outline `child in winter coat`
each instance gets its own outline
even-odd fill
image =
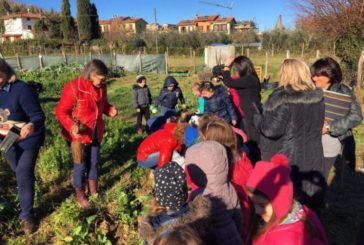
[[[271,162],[265,162],[261,161],[257,163],[247,183],[248,194],[254,205],[255,211],[257,215],[253,222],[249,240],[252,245],[265,245],[276,244],[289,245],[293,244],[310,245],[324,245],[329,244],[323,228],[316,214],[305,206],[293,199],[293,184],[290,177],[291,169],[288,164],[288,158],[281,154],[272,157]]]
[[[230,125],[221,119],[212,117],[209,121],[206,121],[200,125],[199,129],[200,133],[200,137],[202,141],[215,141],[221,144],[226,148],[229,160],[229,179],[233,185],[238,195],[243,214],[243,228],[242,233],[244,238],[248,235],[249,223],[252,208],[249,201],[247,194],[246,186],[248,179],[252,173],[253,167],[251,162],[247,156],[246,152],[243,151],[238,148],[237,138],[236,134]]]
[[[216,244],[242,245],[243,241],[240,234],[242,227],[242,214],[238,196],[233,186],[229,180],[229,165],[227,153],[225,147],[214,141],[206,141],[194,145],[187,150],[185,163],[191,180],[198,188],[191,193],[190,199],[193,200],[196,196],[201,195],[208,198],[211,202],[212,208],[211,219],[211,234]]]
[[[200,89],[201,93],[205,100],[205,104],[204,113],[206,114],[210,114],[218,116],[225,120],[227,122],[233,125],[237,125],[237,116],[235,110],[229,97],[227,93],[223,92],[217,93],[215,87],[212,82],[201,82]]]
[[[138,75],[136,78],[136,83],[133,87],[132,94],[132,101],[133,105],[136,110],[137,114],[137,126],[138,134],[141,134],[143,130],[142,125],[142,117],[144,116],[146,121],[149,119],[150,115],[149,106],[152,102],[151,94],[149,89],[147,85],[146,84],[147,80],[145,76],[143,75]]]
[[[139,165],[146,168],[160,168],[167,163],[173,159],[180,158],[179,152],[181,152],[184,144],[184,132],[187,125],[186,123],[166,123],[163,128],[153,133],[146,138],[143,141],[138,148],[137,153],[137,160]]]
[[[159,105],[161,110],[161,115],[164,115],[166,112],[171,111],[176,112],[176,106],[178,102],[179,99],[182,104],[185,104],[185,100],[182,91],[178,85],[178,84],[177,80],[173,77],[171,76],[167,76],[163,87],[160,92],[160,94],[157,100],[157,105]]]
[[[146,244],[155,244],[156,239],[160,242],[168,234],[174,231],[178,231],[180,227],[188,227],[187,229],[191,232],[195,233],[197,240],[201,240],[197,234],[202,234],[206,233],[211,208],[208,200],[202,197],[198,197],[191,203],[187,204],[186,202],[188,193],[185,174],[183,169],[176,162],[170,162],[155,172],[155,187],[154,192],[156,201],[155,214],[143,217],[139,223],[140,233],[141,237],[146,240]],[[193,238],[185,237],[188,240]],[[206,232],[201,232],[202,228]],[[157,243],[158,244],[167,244],[165,243]],[[169,243],[173,245],[177,243]]]

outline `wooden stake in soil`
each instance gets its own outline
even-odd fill
[[[286,58],[289,59],[290,59],[290,50],[287,50],[286,53]]]
[[[319,59],[320,57],[320,50],[316,50],[316,59]]]
[[[304,43],[302,44],[301,57],[303,58],[304,57],[304,53],[305,45]]]
[[[246,52],[247,50],[247,56],[249,59],[250,55],[250,48],[247,48]]]
[[[43,69],[44,68],[43,57],[40,53],[38,57],[39,57],[39,64],[41,69]]]
[[[142,59],[142,55],[140,51],[139,53],[139,72],[142,73],[142,66],[143,68]]]
[[[196,52],[197,51],[193,50],[193,60],[194,70],[194,74],[196,74]]]
[[[356,86],[359,91],[361,90],[362,86],[363,75],[364,63],[364,49],[361,53],[361,55],[358,62],[357,80],[357,82]]]
[[[16,53],[17,65],[18,69],[22,70],[20,69],[22,69],[22,65],[20,56],[17,54]]]
[[[166,75],[168,75],[168,53],[169,51],[167,46],[165,53],[165,62],[166,68],[165,66],[166,71]]]
[[[268,73],[269,59],[269,54],[270,53],[266,52],[265,59],[265,67],[264,78],[268,78]]]

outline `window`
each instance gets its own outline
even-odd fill
[[[27,18],[27,21],[31,21],[31,19],[29,18]]]
[[[184,27],[181,27],[181,32],[186,32],[186,27],[182,26]]]
[[[30,25],[28,25],[27,28],[28,30],[32,30],[32,26]]]

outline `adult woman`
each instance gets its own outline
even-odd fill
[[[258,147],[259,137],[259,133],[253,125],[253,111],[254,105],[258,105],[260,107],[261,96],[260,94],[261,88],[259,79],[254,68],[254,66],[250,59],[244,56],[240,56],[235,58],[230,57],[225,60],[223,76],[223,80],[224,84],[230,88],[236,89],[240,99],[240,106],[244,113],[244,129],[248,136],[248,140],[247,145],[250,151],[249,157],[252,161],[254,163],[260,159],[260,155]],[[233,76],[238,78],[232,78],[230,70],[233,69]]]
[[[75,190],[78,203],[83,208],[87,208],[89,204],[85,196],[85,176],[89,181],[89,191],[91,195],[97,194],[97,189],[98,169],[100,145],[104,134],[103,114],[112,117],[117,117],[117,111],[114,106],[110,105],[108,101],[106,87],[104,83],[108,73],[108,69],[102,61],[98,60],[92,60],[87,64],[79,78],[69,82],[65,85],[59,102],[56,109],[56,115],[63,128],[62,132],[67,141],[70,143],[73,160],[73,183]]]
[[[258,114],[254,117],[257,128],[261,134],[261,138],[260,147],[263,160],[268,160],[277,153],[284,153],[288,158],[290,163],[293,167],[292,178],[295,185],[295,193],[297,198],[306,203],[312,208],[318,207],[322,202],[321,198],[312,205],[308,203],[315,200],[306,200],[306,198],[311,197],[322,189],[317,189],[316,185],[307,181],[303,181],[303,178],[309,178],[322,172],[323,152],[321,138],[321,132],[324,121],[324,108],[323,93],[321,89],[316,89],[314,83],[312,82],[309,68],[304,62],[293,59],[288,59],[283,62],[280,72],[280,86],[272,93],[264,106],[262,115]]]
[[[349,113],[345,117],[329,122],[325,121],[322,131],[322,138],[324,153],[324,175],[327,181],[328,179],[330,170],[334,163],[340,160],[340,156],[343,151],[343,145],[349,147],[343,142],[354,142],[353,136],[351,130],[362,122],[362,112],[360,106],[356,100],[354,95],[350,88],[341,83],[343,79],[341,69],[338,63],[332,58],[324,58],[318,60],[312,65],[311,70],[312,78],[317,87],[327,90],[343,94],[349,95],[352,99]],[[354,145],[350,145],[353,149],[355,153],[355,143]]]
[[[34,170],[40,147],[42,146],[44,139],[44,125],[45,117],[39,102],[37,94],[31,86],[17,79],[15,72],[3,59],[0,59],[0,107],[2,111],[6,111],[7,121],[3,116],[0,122],[1,129],[8,129],[12,126],[6,122],[13,121],[23,122],[26,124],[21,128],[19,140],[5,153],[5,158],[16,176],[21,210],[20,219],[23,220],[23,227],[25,234],[31,234],[34,230],[34,224],[32,219],[32,215],[34,198],[34,185],[35,179],[34,174]],[[0,135],[0,141],[1,143],[5,135]]]

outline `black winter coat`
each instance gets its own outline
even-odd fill
[[[348,115],[340,119],[335,120],[329,123],[330,130],[330,134],[335,137],[339,137],[342,142],[346,138],[352,136],[351,129],[357,126],[361,123],[363,119],[361,107],[356,100],[355,96],[350,88],[343,84],[335,83],[328,89],[331,91],[351,96],[352,100],[350,111]]]
[[[254,122],[261,134],[260,148],[263,160],[269,161],[274,154],[281,153],[287,156],[292,167],[291,177],[294,185],[295,194],[295,198],[316,211],[319,211],[323,202],[323,194],[326,188],[326,183],[322,174],[323,170],[323,161],[322,130],[324,122],[325,107],[323,97],[323,92],[320,88],[313,91],[302,91],[298,92],[289,87],[285,89],[281,86],[271,94],[263,109],[263,114],[254,116]]]
[[[254,111],[252,108],[252,103],[261,104],[261,87],[259,79],[255,76],[248,76],[242,77],[235,79],[232,78],[229,71],[223,71],[223,82],[227,87],[236,89],[240,99],[240,105],[244,113],[244,117],[245,129],[248,136],[249,141],[259,142],[259,135],[258,131],[254,128],[253,123],[253,117]]]
[[[152,103],[152,99],[150,91],[148,87],[148,86],[143,87],[143,88],[137,85],[135,85],[133,86],[132,95],[132,101],[134,108],[138,108],[143,107],[143,108],[148,106]]]
[[[205,100],[204,114],[212,114],[217,116],[225,120],[226,122],[231,123],[231,121],[236,120],[237,120],[237,115],[233,106],[230,98],[226,92],[222,91],[215,91],[214,95],[212,97],[208,98],[204,98]]]
[[[302,171],[309,171],[313,170],[322,171],[323,153],[322,140],[322,129],[324,122],[324,109],[323,92],[320,88],[313,91],[296,92],[290,87],[286,89],[280,87],[271,94],[263,109],[263,114],[254,116],[256,126],[261,134],[261,138],[260,147],[263,160],[269,161],[271,157],[278,153],[284,153],[289,159],[290,165],[296,165]]]

